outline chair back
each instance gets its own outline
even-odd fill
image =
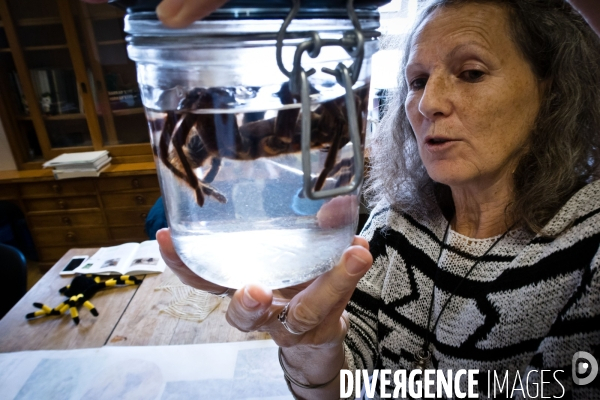
[[[25,258],[21,251],[14,247],[0,243],[0,273],[3,279],[3,287],[0,291],[0,319],[14,306],[27,291],[27,266]]]

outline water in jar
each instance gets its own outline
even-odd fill
[[[285,104],[275,108],[257,108],[256,103],[236,108],[226,101],[221,104],[204,104],[189,91],[184,112],[146,109],[171,234],[176,251],[189,268],[203,278],[223,286],[237,288],[256,282],[272,288],[289,286],[305,282],[325,272],[338,262],[342,253],[351,243],[356,230],[358,202],[356,192],[338,206],[334,200],[310,200],[304,196],[300,138],[300,104]],[[313,101],[311,117],[312,137],[311,161],[313,183],[319,179],[331,148],[337,147],[334,165],[321,186],[326,189],[349,184],[353,175],[352,144],[348,141],[343,96]],[[368,85],[355,91],[361,128],[366,109]],[[255,88],[243,88],[242,92],[255,92],[254,98],[260,98],[260,91]],[[336,132],[344,137],[332,146]]]

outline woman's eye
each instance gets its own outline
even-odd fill
[[[460,78],[468,82],[477,82],[481,80],[485,73],[483,71],[477,70],[465,70],[467,71],[463,71],[460,75]]]
[[[409,86],[411,90],[416,91],[420,90],[424,88],[427,82],[427,79],[425,78],[417,78],[410,81]]]

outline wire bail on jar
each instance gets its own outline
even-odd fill
[[[357,82],[364,56],[364,36],[353,5],[353,0],[348,0],[346,9],[355,30],[344,32],[343,37],[339,39],[324,39],[316,32],[311,32],[311,38],[299,44],[295,52],[292,71],[288,71],[283,64],[282,57],[283,41],[288,27],[300,9],[301,0],[293,0],[293,6],[283,23],[277,35],[276,58],[280,71],[289,78],[289,88],[291,93],[301,97],[302,131],[301,140],[303,175],[303,189],[306,197],[314,200],[348,194],[354,192],[360,185],[363,179],[363,163],[360,133],[357,121],[357,112],[352,87]],[[301,65],[301,58],[305,52],[312,58],[317,58],[323,46],[340,46],[354,59],[351,67],[346,67],[343,63],[339,63],[335,69],[322,68],[322,72],[332,75],[336,78],[336,82],[345,89],[345,100],[350,138],[353,147],[354,173],[353,179],[349,185],[335,188],[316,191],[312,188],[310,155],[311,141],[310,94],[308,77],[315,73],[313,67],[306,72]]]

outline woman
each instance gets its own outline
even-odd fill
[[[436,0],[424,10],[407,42],[399,93],[387,109],[386,117],[372,148],[373,169],[366,189],[376,205],[365,228],[334,269],[308,284],[273,292],[252,284],[235,292],[227,314],[228,321],[238,329],[267,331],[282,348],[282,362],[291,391],[301,399],[339,398],[339,369],[469,369],[509,371],[511,389],[517,372],[524,376],[530,370],[552,370],[550,379],[534,374],[522,386],[528,390],[545,379],[544,396],[563,396],[569,391],[582,398],[598,397],[597,386],[574,386],[569,374],[574,351],[593,352],[600,344],[600,254],[600,184],[594,181],[600,157],[600,46],[598,38],[568,4],[557,0]],[[173,26],[182,26],[214,9],[218,4],[165,0],[158,10],[162,20]],[[157,233],[165,261],[187,284],[219,294],[228,290],[202,280],[184,266],[175,253],[167,229]],[[480,393],[486,393],[485,375],[479,386]]]

